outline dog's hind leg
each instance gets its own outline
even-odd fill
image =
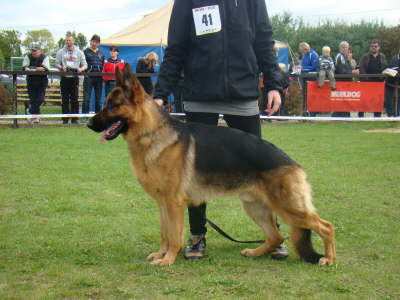
[[[322,219],[318,216],[312,203],[311,196],[311,188],[306,179],[306,175],[302,169],[296,165],[291,167],[287,167],[267,176],[265,183],[268,196],[267,199],[270,206],[288,225],[292,226],[292,241],[301,258],[306,261],[312,263],[319,263],[321,265],[332,265],[335,260],[336,256],[333,225],[329,222]],[[324,243],[325,251],[324,256],[317,253],[313,248],[311,238],[311,230],[320,235]]]
[[[278,230],[276,222],[276,218],[270,209],[264,201],[253,194],[247,194],[239,195],[242,202],[243,207],[246,212],[253,220],[256,224],[260,226],[264,233],[265,241],[262,245],[254,249],[245,249],[241,251],[241,254],[245,256],[260,256],[272,252],[278,246],[282,243],[284,239]]]

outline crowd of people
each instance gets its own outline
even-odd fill
[[[94,91],[94,110],[96,113],[100,111],[102,106],[102,93],[107,96],[115,86],[115,75],[103,75],[84,76],[83,85],[83,100],[81,110],[79,110],[79,78],[75,73],[89,73],[93,72],[98,73],[115,73],[116,67],[122,72],[125,65],[123,60],[119,56],[119,49],[115,46],[109,47],[109,58],[98,48],[101,41],[99,36],[95,34],[90,40],[89,47],[83,51],[76,46],[74,38],[71,34],[67,34],[65,38],[65,46],[57,52],[56,59],[56,66],[61,71],[71,73],[71,74],[61,76],[60,83],[62,114],[85,114],[89,113],[92,94]],[[25,114],[40,114],[40,107],[45,98],[45,93],[48,83],[47,76],[42,74],[35,74],[32,72],[27,78],[27,85],[30,102],[25,102]],[[24,57],[23,64],[23,70],[30,71],[49,71],[50,67],[49,61],[49,57],[43,54],[41,50],[40,44],[35,42],[30,45],[30,53]],[[136,71],[138,73],[155,73],[154,67],[158,64],[158,57],[156,53],[150,52],[144,58],[139,58]],[[138,77],[148,94],[153,94],[153,84],[150,77]],[[78,118],[64,117],[62,120],[63,124],[78,124]],[[38,118],[34,118],[32,122],[37,123],[40,121]],[[82,122],[86,122],[88,118],[81,118]]]
[[[342,41],[338,46],[339,51],[334,58],[330,55],[331,49],[328,45],[323,47],[320,55],[305,42],[299,43],[299,50],[301,54],[301,58],[298,65],[292,65],[290,72],[294,73],[307,74],[314,73],[317,75],[318,87],[321,88],[325,84],[325,80],[329,79],[329,86],[332,90],[336,90],[336,81],[352,81],[360,74],[382,74],[385,70],[390,69],[396,71],[400,71],[400,51],[388,62],[385,56],[380,50],[380,40],[371,40],[369,52],[364,54],[361,58],[358,64],[354,58],[350,44],[346,41]],[[385,90],[384,108],[388,117],[400,116],[400,100],[395,108],[395,88],[393,85],[400,82],[398,75],[393,77],[389,76],[385,78],[381,77],[361,77],[360,80],[373,82],[386,81]],[[302,83],[303,99],[307,98],[307,81],[316,80],[312,77],[303,77],[301,83]],[[332,116],[337,117],[349,117],[351,112],[333,112]],[[335,78],[335,74],[342,74],[353,75],[346,78]],[[374,117],[380,117],[382,112],[374,112]],[[363,117],[365,112],[359,112],[357,116]],[[391,74],[396,75],[396,72]]]
[[[347,41],[342,41],[338,46],[339,50],[335,57],[331,57],[331,48],[325,45],[321,50],[321,55],[307,43],[303,42],[299,44],[300,55],[296,56],[288,69],[283,65],[280,71],[284,73],[283,77],[287,82],[290,75],[297,74],[306,74],[315,73],[317,77],[302,77],[301,82],[303,99],[307,99],[307,81],[316,79],[320,88],[324,86],[326,80],[330,81],[329,86],[332,90],[336,90],[336,81],[349,81],[353,80],[352,76],[345,78],[335,78],[335,74],[347,74],[356,76],[360,74],[381,74],[385,69],[390,68],[397,71],[400,69],[400,51],[388,61],[385,56],[380,50],[380,41],[374,39],[370,44],[369,52],[362,56],[358,64],[352,55],[352,49]],[[124,67],[124,62],[119,56],[119,49],[115,46],[110,46],[108,58],[99,48],[101,38],[96,34],[92,36],[89,47],[82,51],[75,45],[74,37],[68,33],[65,38],[65,46],[56,54],[56,65],[59,70],[72,73],[91,72],[97,72],[114,73],[116,68],[122,71]],[[93,91],[94,93],[94,112],[101,110],[103,90],[105,97],[115,86],[115,78],[112,74],[105,76],[84,76],[83,85],[83,98],[81,113],[88,114]],[[60,82],[62,101],[62,114],[79,114],[79,77],[72,74],[62,76]],[[30,102],[25,104],[26,114],[40,114],[40,107],[44,100],[46,88],[48,83],[46,75],[37,75],[33,74],[27,76],[27,86]],[[400,81],[398,76],[394,77],[387,76],[386,79],[381,77],[364,77],[359,79],[363,81],[386,81],[384,106],[387,116],[400,116],[400,101],[395,105],[395,89],[394,85]],[[23,70],[49,71],[49,57],[43,54],[39,43],[31,43],[30,53],[23,58]],[[151,52],[144,57],[138,59],[136,73],[155,73],[155,67],[158,63],[157,53]],[[182,91],[183,72],[180,79],[172,91],[175,99],[175,107],[177,112],[183,112]],[[140,77],[139,80],[148,94],[153,94],[154,86],[151,77]],[[331,116],[340,117],[349,117],[351,112],[333,112]],[[284,108],[285,90],[281,93],[282,105],[277,114],[284,115]],[[78,118],[63,118],[63,124],[78,123]],[[374,112],[374,117],[380,117],[382,112]],[[365,112],[359,112],[358,116],[363,117]],[[261,111],[265,105],[265,101],[261,104]],[[33,119],[34,122],[39,122],[39,119]],[[265,93],[261,97],[265,100]],[[85,122],[88,118],[81,118]],[[309,115],[315,116],[316,112]]]

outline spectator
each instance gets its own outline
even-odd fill
[[[87,64],[84,53],[79,48],[74,45],[74,39],[71,34],[67,34],[65,40],[65,46],[57,52],[56,61],[57,66],[61,71],[75,73],[81,73],[87,69]],[[79,77],[72,75],[65,75],[61,77],[60,87],[61,85],[62,103],[62,114],[79,114],[79,104],[78,100],[79,92]],[[63,117],[63,124],[68,124],[69,120],[69,117]],[[71,123],[76,124],[78,123],[77,118],[71,118]]]
[[[123,60],[119,58],[119,51],[118,47],[112,45],[109,49],[110,57],[106,61],[103,66],[102,72],[107,73],[115,73],[116,68],[117,68],[121,71],[123,71],[124,67],[124,62]],[[107,96],[115,86],[115,76],[113,75],[105,75],[107,76],[103,76],[103,80],[105,83],[105,95]]]
[[[335,90],[336,88],[336,81],[334,75],[334,71],[335,69],[333,60],[330,54],[331,48],[325,45],[322,49],[322,54],[319,58],[319,69],[320,69],[318,77],[318,87],[321,88],[323,87],[326,76],[329,80],[330,86],[331,89]]]
[[[361,58],[359,66],[359,70],[360,74],[381,74],[386,67],[386,59],[384,54],[380,52],[380,42],[377,40],[373,40],[370,45],[370,52],[366,54]],[[380,82],[384,80],[383,78],[378,78],[370,77],[368,78],[362,78],[359,80],[363,81],[376,82]],[[374,112],[374,117],[381,117],[381,112]],[[360,117],[364,117],[364,112],[359,112],[358,115]]]
[[[272,114],[279,110],[281,102],[279,93],[282,89],[281,82],[281,76],[274,52],[271,26],[267,16],[265,0],[227,1],[222,5],[207,6],[207,22],[201,24],[203,10],[192,10],[202,5],[186,0],[175,0],[169,26],[168,44],[160,71],[154,95],[155,100],[159,105],[165,104],[167,98],[183,70],[185,75],[184,86],[184,105],[187,121],[218,126],[219,114],[223,114],[228,126],[256,135],[261,137],[261,127],[258,106],[258,73],[262,71],[265,77],[265,87],[268,92],[268,113]],[[206,225],[206,203],[196,207],[192,206],[188,207],[191,236],[184,254],[187,259],[196,259],[203,258],[206,244],[205,236],[207,231]],[[279,247],[273,254],[274,259],[287,258],[288,253],[286,249]],[[210,1],[215,4],[220,1]],[[214,22],[208,22],[210,18]]]
[[[305,42],[301,42],[299,45],[299,50],[302,55],[301,64],[301,74],[317,73],[317,70],[319,62],[319,57],[317,53],[314,49],[311,48],[309,44]],[[314,79],[315,78],[306,77],[302,77],[302,91],[304,103],[303,109],[306,110],[307,106],[306,102],[307,100],[307,81],[313,81]],[[315,116],[317,114],[313,113],[310,113],[311,116]]]
[[[398,96],[397,103],[397,108],[395,105],[395,88],[391,86],[387,85],[389,84],[393,85],[400,84],[400,80],[399,73],[394,77],[388,77],[386,80],[387,86],[386,84],[385,95],[385,109],[388,117],[400,116],[400,101]],[[398,72],[400,72],[400,50],[399,53],[393,56],[389,65],[389,69],[390,68]]]
[[[283,90],[278,92],[280,92],[281,101],[281,105],[279,111],[275,114],[277,115],[284,116],[286,112],[285,111],[286,96],[288,92],[289,82],[289,74],[286,68],[287,68],[285,64],[281,63],[279,63],[279,65],[280,71],[282,75],[282,79],[281,83],[282,87]]]
[[[352,65],[349,59],[349,43],[346,41],[342,41],[339,45],[339,53],[336,55],[335,60],[335,74],[358,74],[358,70],[353,69]],[[348,117],[350,116],[350,112],[333,112],[332,117]],[[340,81],[352,81],[352,78],[338,78],[335,80]]]
[[[350,63],[352,70],[357,70],[358,66],[357,67],[357,63],[353,56],[352,48],[353,47],[349,46],[348,57],[348,59]],[[353,74],[357,74],[359,73],[355,73]]]
[[[45,96],[45,92],[48,84],[48,80],[47,75],[41,75],[31,74],[27,76],[27,87],[30,100],[30,109],[28,109],[28,114],[40,114],[40,107],[44,100]],[[28,71],[48,71],[50,68],[49,57],[43,54],[42,54],[40,45],[37,43],[32,43],[30,46],[31,53],[25,56],[22,64],[23,70]],[[36,118],[32,120],[34,123],[38,123],[40,119]]]
[[[82,113],[85,114],[89,113],[89,109],[92,91],[94,89],[95,101],[95,113],[99,112],[101,107],[101,102],[102,86],[103,84],[101,76],[85,76],[83,84],[83,94]],[[90,41],[90,47],[86,48],[84,51],[85,58],[87,63],[87,72],[102,72],[103,66],[105,60],[105,56],[103,52],[99,50],[100,41],[100,37],[97,35],[93,35]]]
[[[299,49],[302,54],[301,65],[301,73],[304,74],[308,73],[317,72],[318,66],[318,56],[317,52],[313,49],[312,49],[308,43],[304,42],[303,42],[299,44]]]
[[[158,61],[158,57],[156,53],[154,52],[149,52],[144,58],[140,58],[137,65],[136,69],[136,73],[154,73],[154,67],[157,65]],[[152,95],[153,93],[153,85],[151,77],[138,77],[138,78],[147,94]]]

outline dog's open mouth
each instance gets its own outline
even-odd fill
[[[100,138],[100,142],[102,143],[106,141],[106,140],[110,140],[114,139],[124,130],[125,126],[126,125],[124,121],[120,120],[111,124],[111,126],[107,128],[103,131],[103,133]]]

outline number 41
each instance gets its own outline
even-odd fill
[[[212,14],[204,14],[202,18],[202,23],[206,25],[204,26],[213,25],[212,18]]]

